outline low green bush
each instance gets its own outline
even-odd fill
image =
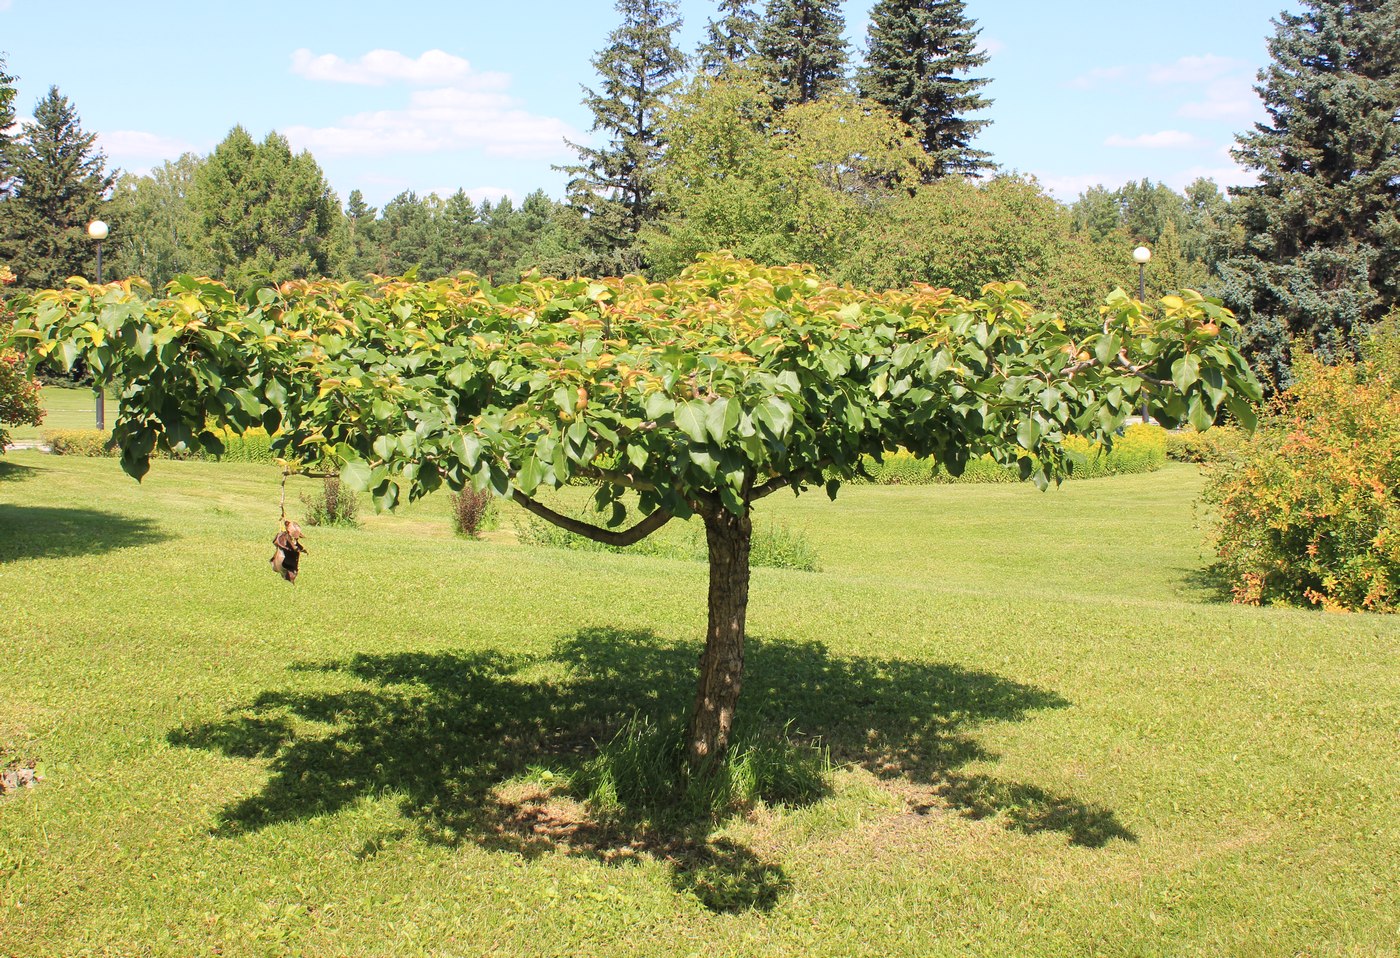
[[[1248,441],[1248,435],[1238,428],[1229,426],[1216,426],[1205,432],[1198,432],[1188,427],[1180,431],[1168,432],[1166,436],[1166,455],[1169,460],[1202,464],[1209,464],[1230,461],[1240,454]]]
[[[1239,602],[1253,604],[1305,604],[1329,610],[1397,611],[1400,607],[1400,403],[1400,364],[1385,350],[1400,340],[1400,318],[1393,318],[1386,335],[1380,336],[1362,362],[1328,366],[1310,356],[1300,356],[1293,365],[1295,382],[1283,396],[1281,406],[1234,458],[1209,467],[1206,499],[1218,512],[1213,542],[1220,559],[1218,567]]]

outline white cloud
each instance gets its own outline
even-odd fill
[[[311,149],[313,153],[370,155],[396,153],[422,153],[479,149],[491,155],[515,157],[548,157],[562,152],[564,138],[579,139],[581,135],[561,119],[533,114],[518,107],[515,100],[505,94],[456,89],[414,91],[406,108],[354,114],[341,120],[337,125],[322,127],[294,126],[286,129],[287,138],[299,148]]]
[[[1192,119],[1219,120],[1235,120],[1254,116],[1262,111],[1262,104],[1249,78],[1244,76],[1217,79],[1206,87],[1204,99],[1186,103],[1177,109],[1177,115]]]
[[[0,13],[9,11],[13,5],[12,0],[0,0]]]
[[[1171,84],[1195,84],[1206,83],[1232,73],[1246,65],[1241,61],[1210,54],[1196,56],[1184,56],[1170,64],[1153,66],[1148,73],[1149,82],[1160,85]]]
[[[502,74],[473,74],[469,61],[437,49],[427,51],[414,59],[396,51],[379,49],[370,51],[354,61],[347,61],[334,54],[315,55],[310,49],[300,48],[292,54],[292,72],[311,80],[366,85],[383,85],[392,81],[397,81],[420,85],[452,84],[470,80],[477,82],[484,80],[500,84],[509,80]]]
[[[101,149],[114,159],[134,158],[139,159],[173,159],[187,152],[198,152],[199,148],[194,144],[184,140],[143,131],[117,130],[99,134],[98,142]]]
[[[331,54],[315,56],[308,50],[298,50],[293,59],[292,71],[313,80],[379,85],[394,81],[431,87],[410,92],[406,107],[353,114],[328,127],[294,126],[284,131],[293,145],[327,155],[372,155],[480,150],[490,155],[518,158],[558,157],[564,149],[563,139],[581,140],[581,134],[561,119],[530,113],[508,94],[510,75],[496,72],[474,72],[466,60],[435,49],[414,59],[394,51],[376,50],[351,63]]]
[[[1141,134],[1135,137],[1127,137],[1120,134],[1110,135],[1104,142],[1104,146],[1126,148],[1167,149],[1182,149],[1198,147],[1203,145],[1198,138],[1187,132],[1176,130],[1167,130],[1154,133]]]
[[[1006,48],[1005,43],[995,38],[983,38],[977,47],[977,52],[984,53],[990,56],[994,56],[1003,52]]]
[[[1124,66],[1115,66],[1113,67],[1098,67],[1072,79],[1065,84],[1071,89],[1088,90],[1105,83],[1113,82],[1126,78],[1128,74],[1128,68]]]
[[[1181,190],[1199,178],[1213,179],[1222,189],[1231,186],[1247,186],[1257,184],[1258,178],[1256,174],[1237,165],[1232,164],[1227,166],[1210,167],[1204,166],[1194,166],[1165,177],[1164,181],[1174,189]]]

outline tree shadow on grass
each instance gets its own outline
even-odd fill
[[[0,504],[0,529],[5,531],[0,538],[0,563],[23,559],[75,557],[158,543],[170,538],[152,522],[94,509]]]
[[[1180,584],[1192,593],[1192,598],[1204,603],[1217,604],[1233,604],[1235,600],[1231,579],[1222,563],[1216,562],[1203,567],[1176,570],[1181,573]]]
[[[38,470],[33,467],[9,461],[0,456],[0,483],[9,482],[27,481],[37,477]]]
[[[565,638],[547,656],[485,652],[404,652],[293,666],[294,672],[319,674],[303,683],[320,687],[269,691],[221,720],[171,731],[171,743],[268,761],[270,776],[263,790],[223,810],[217,831],[231,835],[333,812],[367,796],[398,795],[401,811],[426,841],[450,845],[467,842],[532,858],[545,854],[572,854],[618,865],[649,858],[667,863],[674,885],[716,910],[772,907],[790,883],[782,869],[734,840],[713,836],[713,821],[682,821],[643,807],[598,817],[567,787],[602,743],[634,715],[674,724],[690,704],[696,648],[668,643],[646,632],[591,628]],[[970,735],[985,722],[1019,720],[1036,711],[1070,704],[1052,692],[953,665],[863,657],[835,657],[820,643],[751,639],[743,703],[750,722],[800,738],[821,739],[837,761],[862,765],[881,777],[910,782],[925,802],[916,811],[942,807],[974,818],[1004,813],[1008,826],[1029,832],[1058,831],[1080,846],[1097,847],[1114,838],[1135,840],[1110,811],[1040,789],[957,772],[968,761],[989,757]]]

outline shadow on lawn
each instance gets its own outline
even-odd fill
[[[530,857],[561,852],[619,864],[649,856],[668,863],[674,884],[716,910],[772,907],[789,883],[782,869],[735,841],[712,836],[712,822],[678,823],[637,808],[607,822],[594,819],[582,803],[549,783],[566,782],[626,720],[638,713],[660,721],[676,720],[689,705],[697,649],[666,643],[649,633],[590,628],[565,639],[548,655],[515,655],[492,651],[358,655],[346,661],[297,665],[294,670],[341,674],[358,682],[342,690],[271,690],[221,721],[173,730],[168,739],[175,744],[270,760],[270,778],[261,792],[223,810],[218,831],[231,835],[335,811],[367,795],[401,795],[401,810],[432,843],[469,842]],[[751,722],[827,743],[835,761],[858,764],[885,778],[905,780],[922,797],[914,812],[945,808],[975,818],[1004,812],[1008,826],[1027,832],[1060,831],[1074,844],[1098,848],[1113,838],[1135,839],[1110,811],[1036,788],[958,772],[960,765],[988,756],[969,735],[984,721],[1020,719],[1033,710],[1066,707],[1069,702],[1050,692],[958,666],[861,657],[834,658],[822,644],[751,639],[743,702]]]
[[[93,509],[0,504],[0,528],[6,532],[0,539],[0,563],[22,559],[73,557],[107,552],[123,548],[143,546],[165,541],[168,537],[149,521]]]
[[[0,456],[0,482],[21,481],[26,481],[37,477],[38,470],[31,466],[15,463]]]

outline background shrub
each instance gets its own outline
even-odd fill
[[[1235,457],[1211,468],[1206,497],[1219,513],[1214,535],[1219,564],[1237,600],[1246,603],[1296,603],[1337,610],[1395,611],[1400,604],[1400,406],[1400,351],[1390,352],[1400,334],[1400,323],[1393,317],[1367,350],[1365,362],[1327,366],[1311,356],[1301,356],[1294,364],[1295,381],[1277,411]]]
[[[305,508],[304,524],[311,526],[342,526],[353,527],[357,526],[358,501],[354,492],[343,487],[339,479],[333,475],[323,478],[322,491],[318,494],[300,496]]]
[[[498,515],[495,497],[489,490],[479,492],[467,486],[461,493],[448,493],[454,530],[460,535],[475,538],[482,532],[495,527]]]
[[[276,463],[276,458],[271,449],[272,436],[261,429],[254,428],[240,435],[227,430],[215,431],[226,448],[223,456],[213,457],[200,450],[188,451],[175,454],[156,452],[153,457],[169,459],[216,459],[223,462]],[[111,430],[81,429],[65,430],[46,430],[41,434],[44,443],[49,446],[52,454],[91,457],[116,457],[120,453],[112,441]]]

